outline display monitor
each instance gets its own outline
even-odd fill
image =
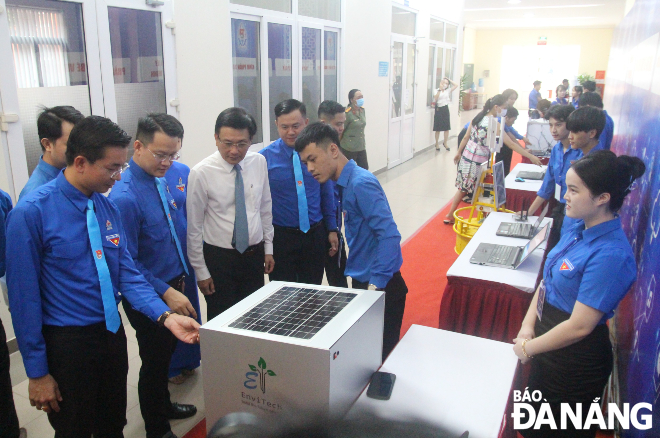
[[[505,176],[504,171],[504,165],[502,161],[501,161],[494,164],[493,169],[494,202],[497,209],[498,209],[505,204],[506,200]]]

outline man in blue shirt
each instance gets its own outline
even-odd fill
[[[124,296],[134,308],[170,330],[178,338],[187,342],[198,342],[198,323],[191,318],[173,313],[135,266],[129,250],[119,211],[113,202],[102,195],[112,187],[126,168],[127,150],[131,138],[111,120],[91,115],[80,122],[72,130],[67,146],[67,166],[56,179],[27,195],[9,214],[7,228],[7,247],[12,249],[12,256],[7,261],[7,280],[13,323],[29,382],[30,403],[47,414],[57,436],[89,437],[93,434],[97,436],[120,437],[126,421],[126,387],[128,364],[126,338],[117,307]]]
[[[327,281],[330,286],[343,287],[348,288],[347,278],[345,274],[346,260],[346,252],[344,240],[341,229],[338,229],[339,250],[332,255],[332,248],[328,241],[328,252],[325,257],[325,269]],[[345,108],[337,102],[329,100],[325,100],[319,106],[318,113],[319,121],[327,124],[337,131],[338,135],[341,137],[346,119],[346,115]],[[325,184],[332,184],[334,188],[335,201],[339,202],[338,189],[333,180],[328,180]],[[337,214],[341,215],[341,208],[337,204]],[[337,225],[340,226],[340,219],[337,219]]]
[[[278,280],[321,285],[323,278],[324,264],[327,240],[330,244],[331,257],[338,251],[338,242],[334,188],[332,184],[319,184],[301,163],[298,154],[294,149],[295,141],[308,122],[305,105],[298,100],[289,99],[277,104],[274,110],[280,138],[260,151],[267,162],[272,201],[272,209],[274,232],[273,245],[274,269],[269,276],[271,281]]]
[[[171,309],[176,313],[197,319],[198,315],[190,300],[183,294],[185,277],[192,271],[185,256],[186,226],[181,206],[176,203],[168,191],[164,177],[172,162],[178,159],[184,131],[178,119],[166,114],[150,114],[139,120],[134,145],[134,154],[121,180],[116,183],[109,197],[118,207],[126,235],[128,250],[137,268]],[[138,386],[141,413],[144,419],[147,438],[159,438],[171,435],[170,418],[178,419],[192,417],[197,411],[196,406],[171,403],[168,387],[168,377],[171,357],[176,347],[177,341],[170,331],[152,322],[147,316],[132,308],[129,302],[124,298],[122,303],[127,317],[135,330],[142,361]]]
[[[383,340],[383,361],[398,342],[408,289],[399,269],[403,263],[400,242],[401,236],[394,221],[386,196],[376,177],[369,172],[357,166],[353,160],[349,160],[341,153],[338,134],[326,124],[314,123],[308,127],[301,133],[296,142],[296,150],[314,178],[321,183],[331,180],[335,181],[339,189],[348,246],[350,250],[345,273],[351,277],[353,289],[385,290],[385,314]]]
[[[579,108],[571,113],[567,120],[566,126],[570,133],[568,138],[572,149],[580,151],[582,157],[587,156],[590,152],[595,151],[599,143],[599,138],[605,128],[606,122],[606,118],[604,112],[597,108],[589,106]],[[567,216],[564,216],[561,226],[561,237],[576,224],[577,220]]]
[[[43,154],[25,186],[20,193],[19,198],[20,199],[37,188],[56,178],[62,168],[66,167],[66,160],[65,156],[68,138],[74,125],[85,117],[72,106],[57,106],[50,108],[45,108],[39,115],[37,122],[38,134]]]
[[[6,333],[2,322],[0,319],[0,436],[10,438],[23,438],[27,437],[27,431],[23,428],[19,428],[19,421],[17,415],[13,398],[12,385],[10,375],[10,358],[6,340]],[[0,277],[5,276],[6,266],[5,262],[6,236],[5,229],[6,218],[12,208],[12,203],[10,195],[0,189]]]
[[[169,374],[170,383],[181,384],[189,377],[194,374],[194,370],[200,366],[201,356],[199,344],[189,344],[182,342],[177,342],[177,346],[175,351],[171,358]],[[168,190],[175,202],[179,210],[183,212],[183,220],[187,229],[187,187],[190,168],[186,165],[178,161],[173,161],[165,176]],[[199,305],[199,298],[195,274],[194,271],[189,271],[189,275],[185,276],[185,286],[183,292],[192,304],[198,316],[197,320],[201,323],[201,313]],[[180,244],[185,245],[183,241]],[[187,256],[187,252],[183,254]]]
[[[582,150],[571,148],[569,137],[570,132],[566,127],[568,118],[574,110],[574,106],[570,105],[556,105],[549,108],[547,116],[549,121],[551,134],[557,144],[553,147],[542,185],[529,209],[529,213],[535,214],[542,204],[555,196],[555,186],[560,185],[560,196],[559,203],[552,212],[553,224],[547,247],[547,251],[551,250],[559,240],[561,234],[562,224],[564,217],[565,201],[564,196],[567,190],[565,178],[572,163],[582,157]]]
[[[580,98],[578,106],[579,107],[591,106],[603,110],[605,117],[605,126],[598,139],[598,143],[593,150],[603,150],[605,149],[610,150],[613,137],[614,123],[612,118],[608,115],[606,110],[603,109],[603,102],[601,96],[596,93],[584,93]]]
[[[533,84],[533,89],[529,95],[529,115],[531,116],[532,112],[537,108],[538,101],[542,98],[540,91],[541,85],[541,81],[536,80]]]

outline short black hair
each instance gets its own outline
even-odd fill
[[[557,96],[560,89],[563,89],[563,91],[567,91],[567,87],[562,84],[559,84],[556,89]]]
[[[93,115],[85,118],[75,125],[70,134],[67,145],[66,156],[67,165],[72,165],[77,156],[84,156],[91,164],[105,156],[105,147],[118,147],[127,148],[131,141],[131,137],[120,127],[108,118]]]
[[[640,158],[629,156],[618,156],[610,150],[598,150],[589,154],[574,163],[571,167],[584,183],[594,197],[604,193],[610,193],[609,209],[613,212],[617,212],[621,207],[626,196],[632,189],[633,182],[644,174],[646,169],[644,162]]]
[[[544,111],[544,112],[548,110],[552,105],[550,101],[546,99],[540,99],[537,104],[537,110]]]
[[[570,82],[569,81],[568,79],[564,79],[563,78],[562,83],[566,82]]]
[[[53,142],[62,136],[62,122],[66,121],[74,125],[86,117],[83,114],[72,106],[57,106],[49,108],[45,107],[41,108],[41,112],[38,117],[37,124],[39,140],[48,139]],[[42,144],[41,146],[42,150],[45,150]]]
[[[581,95],[578,104],[579,108],[587,106],[595,107],[603,110],[603,103],[602,99],[599,94],[591,92],[592,93],[585,93]]]
[[[548,121],[551,117],[560,122],[566,122],[571,113],[575,110],[574,106],[570,104],[565,105],[555,105],[551,106],[549,110],[544,114],[544,118]]]
[[[139,119],[136,134],[136,140],[138,140],[145,145],[152,143],[156,132],[162,132],[168,136],[183,139],[184,133],[184,129],[180,121],[173,116],[163,113],[151,113],[144,117]]]
[[[516,94],[516,101],[519,96],[516,90],[512,89],[506,89],[501,93],[505,98],[507,101],[511,96],[512,95]]]
[[[297,138],[295,144],[295,150],[299,153],[303,151],[309,144],[314,143],[319,147],[327,150],[328,146],[332,143],[336,144],[339,148],[340,144],[339,136],[336,130],[329,125],[321,122],[316,122],[307,126],[300,134]]]
[[[571,113],[567,119],[567,128],[572,132],[588,132],[592,130],[596,130],[596,139],[598,139],[604,128],[606,123],[606,120],[604,112],[597,108],[588,106],[586,107],[581,107]]]
[[[504,117],[509,118],[514,118],[519,116],[519,111],[514,107],[507,109],[506,116]]]
[[[251,140],[257,131],[257,125],[253,116],[248,113],[245,109],[238,107],[230,107],[220,113],[216,120],[215,127],[215,134],[219,134],[221,127],[227,127],[239,130],[247,129]]]
[[[596,82],[594,81],[588,80],[583,82],[582,81],[582,85],[585,90],[589,92],[595,92],[596,88]]]
[[[541,85],[542,82],[537,80],[533,82],[533,84],[534,86]]]
[[[575,91],[576,91],[581,94],[585,91],[584,90],[582,86],[581,85],[577,85],[573,87]]]
[[[306,119],[306,108],[305,104],[295,99],[288,99],[278,103],[275,107],[274,111],[276,119],[283,115],[288,114],[296,110],[299,110],[302,116]]]
[[[339,103],[335,101],[329,100],[325,100],[319,105],[318,112],[318,116],[320,119],[324,115],[330,118],[334,118],[336,114],[345,112],[345,107]]]

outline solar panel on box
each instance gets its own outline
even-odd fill
[[[291,412],[298,409],[326,411],[331,414],[343,415],[357,398],[381,363],[384,308],[384,292],[347,289],[294,283],[271,282],[200,328],[202,359],[204,366],[204,394],[208,431],[218,419],[231,412],[249,412],[265,415]]]

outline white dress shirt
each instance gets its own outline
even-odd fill
[[[194,269],[198,281],[205,280],[211,277],[205,262],[203,252],[203,242],[219,247],[231,249],[235,218],[235,177],[234,166],[223,159],[219,152],[214,152],[191,169],[188,181],[187,210],[188,227],[187,234],[187,251],[189,260]],[[242,169],[249,234],[249,245],[255,245],[264,240],[265,254],[273,254],[272,204],[266,159],[260,154],[248,151],[243,161],[239,163]]]
[[[439,108],[443,106],[448,105],[450,102],[450,97],[451,89],[449,86],[447,89],[440,91],[436,104],[436,107]]]

